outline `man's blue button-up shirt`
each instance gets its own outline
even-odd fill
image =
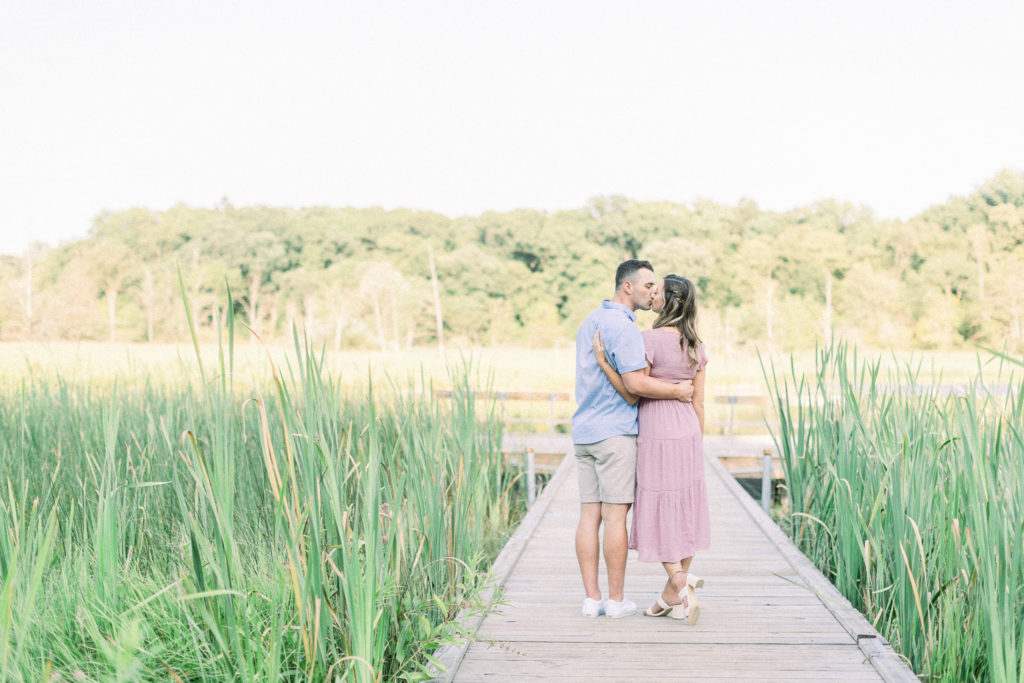
[[[620,375],[644,368],[647,364],[642,334],[636,324],[636,315],[628,306],[606,299],[580,326],[576,339],[576,364],[575,395],[577,407],[572,420],[573,442],[579,444],[595,443],[617,435],[637,434],[637,408],[628,404],[616,391],[597,364],[592,347],[592,342],[595,330],[599,330],[605,347],[605,354],[611,365]]]

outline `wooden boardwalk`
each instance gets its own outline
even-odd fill
[[[707,581],[700,593],[703,609],[700,623],[693,627],[672,619],[635,616],[619,619],[581,617],[579,610],[584,595],[572,544],[579,508],[574,461],[567,457],[493,567],[503,580],[505,605],[479,622],[475,642],[437,652],[450,671],[442,680],[467,681],[577,680],[582,681],[691,680],[917,680],[890,647],[782,534],[729,476],[714,456],[707,459],[707,479],[712,519],[712,549],[698,554],[692,569]],[[631,550],[627,569],[626,596],[642,607],[651,604],[666,579],[660,564],[639,563]],[[713,451],[716,445],[710,437],[705,450]],[[601,586],[606,589],[602,561]]]

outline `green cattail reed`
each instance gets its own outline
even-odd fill
[[[135,378],[103,387],[35,376],[0,399],[0,679],[17,681],[82,676],[96,680],[317,680],[379,681],[424,676],[431,651],[456,633],[455,615],[482,589],[484,572],[523,507],[499,450],[500,426],[493,405],[480,406],[469,366],[452,372],[458,400],[437,402],[429,385],[351,392],[324,369],[324,355],[296,334],[294,355],[280,368],[268,362],[269,382],[236,377],[233,370],[235,322],[229,305],[215,367],[182,364],[180,384]]]
[[[766,378],[781,420],[776,439],[785,474],[789,508],[779,520],[801,548],[891,642],[923,678],[948,681],[979,680],[1024,681],[1024,550],[1020,541],[1024,528],[1024,417],[1021,382],[1001,367],[999,377],[1009,388],[1007,395],[989,391],[980,379],[964,389],[943,392],[940,380],[930,385],[919,384],[920,367],[909,363],[882,378],[879,362],[859,361],[854,349],[838,344],[818,351],[816,377],[780,377],[773,368],[766,368]]]

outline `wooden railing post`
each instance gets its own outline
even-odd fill
[[[737,401],[737,396],[728,396],[729,410],[729,420],[727,436],[731,440],[734,435],[734,421],[735,408]]]
[[[771,489],[772,477],[772,451],[769,449],[763,449],[762,477],[761,496],[761,506],[766,514],[770,514]]]
[[[548,394],[549,404],[549,433],[553,435],[555,434],[555,410],[556,394],[552,392]]]
[[[527,499],[528,507],[532,507],[536,497],[535,455],[533,447],[528,447],[526,452],[527,476],[526,486],[527,490]]]

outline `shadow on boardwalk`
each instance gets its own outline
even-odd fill
[[[476,642],[436,653],[450,667],[446,680],[460,681],[549,679],[591,681],[674,680],[918,680],[875,630],[802,556],[712,457],[707,459],[707,477],[712,525],[712,549],[697,555],[692,570],[707,580],[701,594],[703,611],[700,623],[693,627],[671,619],[636,616],[619,619],[581,617],[579,611],[583,593],[573,547],[578,504],[574,464],[568,457],[494,565],[494,571],[504,579],[506,607],[480,622]],[[639,563],[631,550],[627,570],[626,595],[642,606],[652,603],[666,578],[660,564]],[[709,436],[705,451],[713,452],[723,446]]]

